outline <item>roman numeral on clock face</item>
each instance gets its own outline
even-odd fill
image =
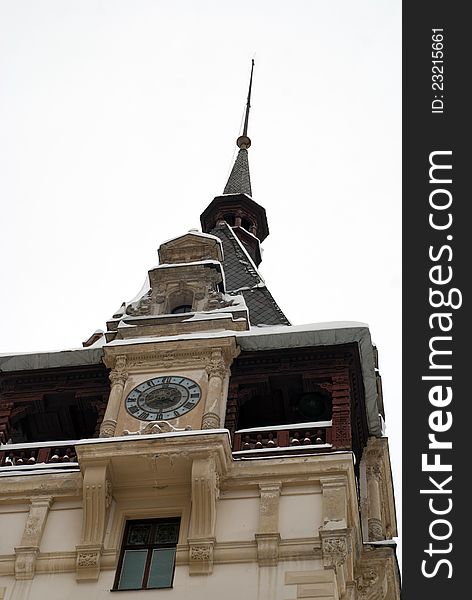
[[[170,375],[151,378],[138,384],[128,395],[125,401],[125,407],[129,414],[142,421],[146,421],[170,419],[176,419],[193,410],[201,399],[201,390],[199,385],[189,378],[176,375]]]

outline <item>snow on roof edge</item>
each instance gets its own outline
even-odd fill
[[[211,234],[204,233],[200,231],[195,229],[191,229],[185,233],[173,237],[166,240],[161,243],[159,247],[161,246],[177,240],[189,234],[205,238],[208,238],[218,242],[218,243],[222,248],[222,242],[218,237]]]
[[[5,354],[0,354],[0,372],[5,372],[25,370],[34,370],[46,368],[58,368],[68,366],[82,366],[101,363],[103,355],[103,347],[92,347],[85,348],[74,348],[56,351],[43,351],[23,353]]]

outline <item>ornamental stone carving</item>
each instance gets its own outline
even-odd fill
[[[206,366],[206,370],[209,378],[218,377],[223,380],[227,373],[227,369],[223,361],[216,360],[218,361],[213,361],[208,365]]]
[[[374,541],[380,541],[385,538],[381,519],[371,517],[373,518],[368,518],[368,528],[369,540]]]
[[[343,537],[322,537],[322,550],[325,566],[339,566],[346,562],[347,555],[347,540]]]
[[[133,316],[147,315],[151,313],[152,304],[151,291],[150,289],[142,298],[135,303],[130,305],[126,309],[126,314]]]
[[[381,468],[379,464],[375,464],[375,465],[368,466],[366,469],[366,473],[368,478],[374,478],[377,482],[381,482],[382,478],[382,472]]]
[[[208,545],[195,545],[191,547],[190,559],[194,561],[206,561],[210,560],[211,554],[211,547]]]
[[[108,419],[103,421],[101,426],[100,429],[100,437],[113,437],[115,433],[116,425],[116,420],[112,419]]]
[[[80,568],[93,567],[97,567],[99,563],[100,555],[101,554],[97,551],[93,552],[79,552],[77,558],[77,566]]]
[[[357,586],[358,598],[361,600],[384,600],[386,593],[386,581],[384,581],[385,577],[381,577],[375,568],[368,568],[363,571],[357,579]]]
[[[193,429],[190,425],[183,428],[177,428],[175,427],[167,421],[163,420],[159,421],[153,421],[146,423],[142,423],[139,430],[135,431],[124,430],[121,434],[125,436],[128,435],[145,435],[178,432],[189,431]]]
[[[218,414],[211,412],[204,414],[202,421],[202,429],[218,429],[220,426],[220,418]]]
[[[128,378],[128,373],[125,371],[120,372],[112,371],[109,376],[109,378],[112,384],[112,386],[119,385],[125,386],[124,385]]]
[[[32,515],[32,517],[30,512],[30,515],[27,521],[24,532],[24,536],[27,538],[32,538],[37,536],[40,529],[41,522],[40,517],[36,515]]]
[[[206,541],[200,541],[189,540],[190,545],[189,550],[189,575],[195,575],[210,574],[213,570],[214,538]]]
[[[209,299],[208,300],[208,309],[210,310],[229,307],[234,305],[235,301],[231,299],[225,300],[222,293],[210,290],[208,294]]]

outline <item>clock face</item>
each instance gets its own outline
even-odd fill
[[[125,404],[127,412],[139,420],[148,421],[175,419],[187,413],[197,405],[201,397],[201,390],[198,384],[190,379],[179,376],[162,376],[145,381],[133,389],[126,398]]]

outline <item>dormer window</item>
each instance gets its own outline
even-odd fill
[[[176,314],[187,313],[192,311],[192,306],[188,304],[184,304],[177,306],[173,309],[172,308],[171,314]]]

